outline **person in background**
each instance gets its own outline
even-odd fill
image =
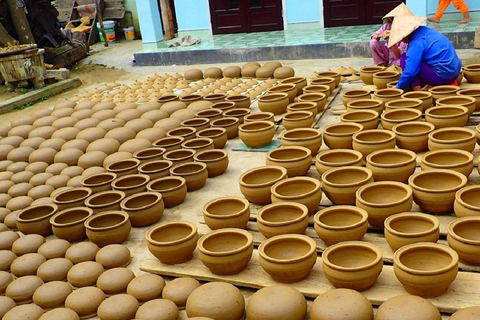
[[[384,23],[381,28],[372,35],[370,43],[374,63],[379,66],[400,65],[400,56],[405,53],[407,48],[407,44],[403,43],[388,48],[389,38],[392,22],[397,15],[414,15],[403,2],[383,17],[383,21]],[[385,39],[385,43],[380,41],[381,39]]]
[[[470,21],[471,20],[471,16],[469,14],[469,9],[464,0],[453,0],[453,5],[454,3],[455,8],[461,12],[464,16],[464,18],[458,22],[456,23],[460,24],[464,24]],[[442,17],[444,12],[449,5],[452,1],[452,0],[439,0],[439,4],[435,15],[436,16],[428,18],[428,21],[435,23],[439,23]]]
[[[399,42],[408,43],[408,48],[406,54],[401,60],[403,72],[398,82],[396,87],[400,89],[427,90],[434,86],[456,84],[456,80],[461,71],[462,63],[449,39],[439,32],[431,28],[421,26],[425,21],[426,17],[406,16],[397,16],[392,26],[389,45],[392,46]]]

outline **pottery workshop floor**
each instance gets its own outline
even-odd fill
[[[185,202],[178,206],[170,209],[166,209],[161,221],[176,220],[189,220],[203,226],[202,208],[205,203],[213,199],[224,196],[242,196],[238,183],[238,178],[241,174],[249,169],[265,165],[265,152],[251,152],[231,151],[242,142],[236,138],[228,141],[225,148],[228,152],[230,164],[227,170],[223,175],[209,179],[203,188],[187,195]],[[182,74],[188,69],[194,67],[204,70],[211,65],[155,67],[131,67],[127,62],[133,51],[132,46],[138,46],[139,42],[124,43],[120,42],[108,48],[102,49],[90,56],[84,66],[88,69],[88,64],[103,64],[107,67],[119,66],[125,70],[114,81],[126,84],[130,84],[134,80],[142,80],[154,73],[160,74],[177,72]],[[312,72],[329,69],[336,69],[341,66],[351,66],[358,70],[361,66],[373,64],[371,59],[356,59],[311,60],[293,61],[280,61],[285,65],[293,67],[296,71],[296,75],[309,76]],[[103,80],[102,72],[98,71],[98,82],[92,81],[86,85],[42,102],[20,111],[0,116],[0,124],[6,124],[15,118],[30,114],[38,110],[51,107],[58,101],[67,99],[73,95],[82,94],[113,80],[111,79]],[[134,271],[137,276],[144,273],[140,269],[141,263],[145,260],[155,259],[148,250],[144,235],[148,227],[143,228],[133,228],[126,245],[130,248],[133,258],[132,262],[128,267]],[[320,129],[329,124],[339,122],[339,116],[332,114],[329,108],[323,115],[317,124]],[[465,62],[474,63],[480,60],[475,50],[460,50],[459,54]],[[330,106],[341,105],[341,92],[347,89],[362,87],[361,82],[343,84],[343,88],[333,101]],[[480,183],[475,168],[469,183]],[[315,177],[320,177],[312,165],[308,175]],[[247,299],[255,290],[241,289]],[[221,68],[231,65],[243,66],[244,62],[217,65]],[[187,319],[186,312],[181,311],[179,319]],[[259,111],[255,102],[252,107],[252,112]],[[475,154],[477,159],[479,151],[478,145]],[[282,131],[277,129],[276,137]],[[204,224],[202,229],[208,228]],[[308,300],[310,306],[312,300]],[[445,315],[443,319],[448,319]]]

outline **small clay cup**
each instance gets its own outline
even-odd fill
[[[353,145],[353,135],[363,130],[364,129],[363,125],[356,123],[337,123],[324,127],[323,134],[323,138],[326,145],[331,149],[352,149]]]
[[[270,144],[275,133],[275,127],[273,123],[268,121],[257,121],[253,122],[248,122],[243,124],[239,126],[239,136],[242,141],[249,147],[254,148],[264,147]]]
[[[301,176],[306,175],[311,166],[312,160],[311,152],[309,149],[302,147],[298,146],[282,147],[269,151],[266,156],[266,165],[276,165],[284,167],[287,171],[287,175],[290,177]]]
[[[373,174],[371,170],[360,166],[344,166],[330,169],[323,173],[322,178],[322,189],[326,196],[336,205],[354,205],[355,203],[357,190],[362,186],[367,184],[373,182]]]
[[[162,195],[156,192],[139,192],[131,195],[125,198],[120,204],[121,209],[128,214],[132,226],[137,227],[141,227],[150,225],[160,220],[164,212],[164,205]]]
[[[205,222],[210,229],[214,230],[224,228],[239,228],[244,229],[249,221],[250,215],[250,205],[247,200],[239,197],[220,197],[222,198],[217,198],[210,201],[205,204],[202,211]]]
[[[443,149],[439,150],[430,151],[424,154],[421,159],[421,167],[422,171],[430,170],[435,169],[448,169],[456,171],[463,174],[468,178],[474,167],[473,161],[474,157],[472,153],[463,150],[453,149]]]
[[[147,241],[148,248],[151,253],[164,264],[177,264],[185,262],[191,259],[193,252],[197,245],[198,236],[196,224],[185,221],[169,221],[156,225],[148,230],[145,236]]]
[[[287,171],[284,167],[268,165],[270,166],[257,167],[244,172],[239,178],[240,191],[246,199],[255,204],[262,205],[271,203],[271,187],[279,181],[287,178]]]
[[[85,205],[93,210],[95,215],[96,214],[106,211],[116,210],[120,210],[120,204],[122,200],[127,196],[123,191],[112,190],[110,191],[105,191],[94,194],[85,200]]]
[[[92,195],[103,191],[107,191],[111,190],[111,184],[117,177],[117,173],[106,172],[102,172],[88,176],[82,179],[81,184],[83,187],[88,188],[92,190]]]
[[[451,222],[448,226],[448,234],[447,238],[448,244],[452,249],[456,251],[459,256],[460,261],[470,265],[480,265],[480,239],[478,236],[476,231],[480,224],[480,217],[476,216],[471,216],[469,217],[462,217]]]
[[[285,234],[304,234],[306,229],[308,226],[308,208],[302,204],[290,202],[283,202],[279,203],[271,204],[260,209],[257,213],[257,226],[259,230],[266,238],[270,238],[274,236]]]
[[[341,122],[352,122],[360,124],[363,126],[365,130],[376,129],[379,123],[379,113],[374,110],[369,110],[356,110],[348,111],[340,116]]]
[[[50,218],[50,221],[54,235],[61,239],[66,240],[70,242],[76,242],[84,240],[86,237],[86,231],[84,223],[86,220],[94,214],[93,210],[89,208],[85,207],[73,207],[60,211]]]
[[[178,164],[174,166],[170,169],[170,174],[173,176],[177,176],[182,177],[186,180],[186,184],[188,192],[196,191],[204,186],[206,182],[208,177],[208,173],[206,164],[201,162],[185,162],[187,163]]]
[[[420,152],[428,150],[428,137],[429,133],[435,129],[434,125],[426,122],[414,121],[409,122],[405,122],[397,124],[393,127],[392,126],[392,130],[396,135],[396,144],[398,148],[410,150],[416,152]]]
[[[162,195],[163,201],[166,208],[170,208],[175,206],[183,202],[186,196],[187,192],[186,180],[182,177],[170,176],[164,176],[166,177],[159,178],[152,181],[147,185],[147,190],[151,192],[160,192]]]
[[[173,166],[173,162],[168,160],[154,160],[156,161],[152,161],[145,163],[141,164],[138,168],[139,173],[142,174],[148,175],[150,177],[150,181],[169,175],[169,171],[172,166]]]
[[[226,170],[228,168],[229,160],[227,151],[215,149],[216,150],[205,150],[199,152],[194,155],[194,162],[200,162],[205,163],[207,167],[208,177],[214,177],[223,174]]]
[[[468,186],[461,189],[457,191],[455,195],[454,208],[455,215],[460,218],[462,217],[475,216],[480,216],[480,186],[472,185],[473,186]]]
[[[53,202],[58,206],[59,211],[73,207],[84,206],[86,200],[92,193],[92,189],[85,187],[77,187],[75,188],[68,189],[55,194],[53,198]]]
[[[102,247],[112,244],[120,244],[126,241],[131,231],[131,225],[128,214],[122,211],[106,211],[101,213],[93,215],[85,221],[86,234],[89,240],[97,245],[97,246]]]
[[[322,175],[329,169],[347,166],[362,166],[363,162],[363,155],[358,151],[346,149],[333,149],[324,151],[318,154],[315,159],[315,167],[319,174]]]
[[[18,230],[25,234],[38,234],[44,236],[49,236],[52,232],[52,228],[50,223],[50,219],[58,210],[58,206],[52,203],[48,204],[41,204],[27,207],[19,212],[16,217],[16,223]]]
[[[397,181],[407,183],[410,176],[414,173],[417,164],[416,160],[417,156],[413,151],[398,149],[385,149],[381,150],[378,150],[371,153],[366,157],[366,167],[372,171],[374,181]]]
[[[274,184],[271,188],[271,195],[272,203],[285,202],[294,202],[303,204],[307,206],[310,215],[313,215],[317,210],[322,196],[322,192],[320,186],[320,182],[316,179],[308,177],[294,177],[281,180]]]
[[[126,175],[118,178],[112,181],[112,189],[115,190],[124,192],[127,197],[131,195],[146,191],[146,186],[150,181],[150,176],[142,174],[134,174],[130,175]]]
[[[130,159],[125,159],[116,161],[111,163],[106,166],[107,171],[113,173],[117,174],[117,178],[124,176],[138,173],[138,166],[139,166],[141,162],[139,159],[133,158],[128,158]]]

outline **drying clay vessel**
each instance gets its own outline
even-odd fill
[[[256,204],[266,204],[271,203],[271,187],[277,182],[287,178],[287,171],[285,168],[278,166],[263,166],[265,167],[260,167],[249,170],[242,174],[239,179],[240,190],[247,200]]]
[[[86,233],[89,240],[101,247],[111,244],[120,244],[127,240],[131,230],[131,225],[128,214],[122,211],[106,211],[90,217],[85,221]]]
[[[480,199],[479,194],[480,196],[480,187],[476,185],[471,185],[473,186],[468,186],[460,189],[455,195],[454,208],[455,215],[460,218],[460,217],[473,216],[480,216],[480,203],[478,200]]]
[[[322,192],[320,188],[320,182],[316,179],[308,177],[295,177],[293,178],[288,178],[275,183],[271,188],[271,197],[272,203],[285,202],[294,202],[306,205],[308,209],[309,215],[313,215],[317,210],[322,196]]]
[[[196,279],[187,277],[182,277],[174,279],[167,284],[164,288],[162,292],[162,298],[169,300],[173,302],[180,308],[184,308],[186,304],[188,298],[193,291],[201,285]]]
[[[94,287],[85,287],[76,290],[68,296],[65,302],[65,307],[74,311],[82,318],[89,318],[94,316],[97,314],[97,310],[100,305],[106,298],[105,294],[103,293],[101,289]]]
[[[370,169],[358,166],[343,166],[341,167],[330,169],[323,173],[322,178],[322,187],[325,194],[334,204],[339,205],[341,204],[346,205],[354,205],[356,197],[355,194],[360,187],[366,184],[373,182],[373,174]]]
[[[312,158],[310,150],[306,148],[298,146],[294,146],[284,147],[283,146],[276,149],[269,151],[266,156],[266,165],[275,165],[284,167],[287,171],[287,175],[290,177],[301,176],[306,175],[311,166]]]
[[[430,151],[424,154],[421,159],[421,168],[423,171],[435,169],[448,169],[456,171],[463,174],[468,178],[473,169],[473,159],[474,157],[472,153],[463,150],[453,149],[442,149],[440,150]]]
[[[319,174],[323,175],[329,169],[347,166],[362,166],[362,161],[363,155],[359,152],[354,150],[344,149],[333,149],[324,151],[318,154],[315,159],[315,167]]]
[[[245,228],[250,216],[250,205],[247,200],[239,197],[222,197],[210,201],[203,206],[203,216],[206,224],[212,230],[224,228]]]
[[[408,179],[414,172],[416,168],[416,153],[408,150],[396,149],[385,149],[381,150],[378,150],[369,154],[366,158],[366,167],[372,171],[374,181],[398,181],[407,183]]]
[[[133,296],[141,303],[146,302],[150,300],[156,299],[161,297],[162,292],[165,286],[165,282],[162,277],[157,275],[151,274],[145,274],[135,278],[128,284],[127,289],[127,293]]]
[[[348,289],[334,289],[319,295],[312,304],[310,312],[310,319],[315,320],[373,320],[373,308],[371,303],[360,293],[354,290]]]
[[[460,260],[470,265],[479,265],[480,261],[479,256],[480,242],[476,234],[476,229],[479,225],[480,221],[479,217],[472,216],[470,217],[462,217],[451,222],[448,227],[448,234],[447,239],[449,246],[457,252]]]
[[[164,207],[163,199],[161,194],[152,192],[139,192],[141,193],[136,193],[129,196],[122,201],[120,205],[121,209],[128,214],[132,226],[139,227],[150,225],[160,220],[163,215]]]
[[[400,123],[392,127],[392,131],[396,134],[396,144],[399,148],[404,149],[410,150],[416,152],[420,152],[428,150],[428,137],[429,133],[435,129],[434,125],[427,122],[413,121],[406,122]]]
[[[253,122],[245,123],[239,126],[239,136],[242,141],[248,146],[254,148],[267,146],[271,141],[275,133],[275,127],[273,123],[268,121],[257,121]]]
[[[147,186],[147,190],[154,192],[161,192],[165,208],[173,207],[183,202],[187,194],[187,187],[185,178],[174,176],[167,176],[151,181]]]
[[[420,297],[411,295],[399,295],[401,296],[396,296],[385,301],[378,309],[375,320],[390,320],[393,314],[397,320],[408,320],[412,318],[412,315],[415,319],[434,320],[441,320],[442,318],[438,309],[429,301]]]
[[[308,226],[308,210],[305,205],[291,202],[279,202],[281,203],[271,204],[260,209],[257,213],[257,226],[261,233],[267,238],[278,235],[285,234],[304,234],[306,229]]]
[[[59,212],[50,218],[50,223],[51,223],[53,232],[58,238],[73,242],[82,240],[86,238],[86,231],[84,223],[88,218],[94,214],[93,210],[89,208],[85,207],[75,207],[66,209]]]
[[[66,251],[65,258],[69,259],[72,263],[76,264],[85,261],[93,261],[95,258],[95,256],[99,249],[97,245],[91,242],[80,242],[73,245]]]
[[[353,135],[360,132],[364,129],[362,125],[357,123],[340,123],[336,124],[332,124],[324,127],[323,134],[323,138],[326,145],[331,149],[352,149],[353,141]]]
[[[108,298],[103,301],[99,306],[97,312],[100,319],[105,320],[125,320],[132,319],[137,311],[139,307],[139,303],[134,297],[127,294],[119,294]]]

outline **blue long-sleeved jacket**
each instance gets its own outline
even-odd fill
[[[427,27],[421,26],[413,32],[409,43],[406,55],[406,66],[397,84],[397,88],[404,89],[411,86],[411,83],[420,71],[422,62],[428,63],[438,76],[444,79],[452,79],[458,76],[461,70],[462,62],[458,57],[454,48],[450,41],[444,35],[437,31]]]

